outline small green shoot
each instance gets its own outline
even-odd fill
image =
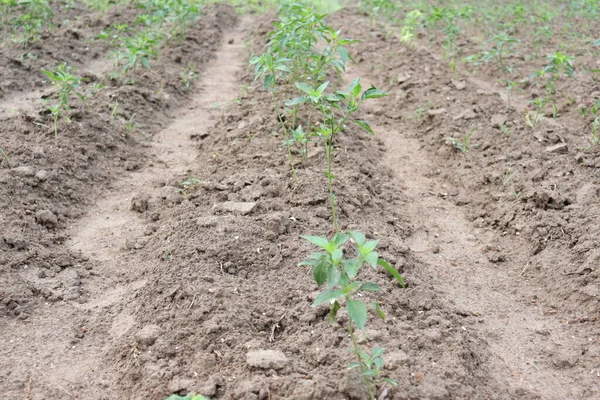
[[[476,145],[470,144],[471,138],[475,131],[475,128],[472,128],[471,130],[460,138],[457,138],[450,136],[446,138],[447,143],[451,145],[462,153],[466,153]]]
[[[506,58],[514,52],[514,47],[510,45],[518,42],[518,40],[509,36],[507,33],[501,33],[492,37],[489,42],[493,44],[490,48],[472,56],[466,58],[466,62],[472,62],[476,63],[480,62],[487,63],[494,62],[503,75],[503,82],[507,89],[507,104],[510,109],[511,90],[518,84],[510,78],[514,68],[507,64]]]
[[[0,148],[0,154],[2,155],[3,159],[4,160],[0,160],[1,161],[0,164],[1,165],[3,166],[4,161],[5,161],[8,168],[11,168],[11,165],[10,160],[7,153],[6,152],[3,148]]]
[[[530,79],[534,81],[538,79],[544,82],[544,94],[541,96],[530,101],[535,107],[536,111],[532,119],[528,112],[526,118],[527,125],[534,129],[544,112],[545,108],[549,103],[552,107],[553,113],[553,117],[556,118],[558,114],[556,85],[563,75],[573,79],[575,74],[575,70],[573,65],[574,57],[566,55],[557,51],[547,58],[551,62],[543,69],[535,72]]]
[[[183,86],[186,91],[191,89],[193,85],[193,82],[197,80],[199,76],[193,63],[189,63],[184,69],[180,71],[179,76]]]

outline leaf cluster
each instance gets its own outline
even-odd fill
[[[318,252],[311,253],[306,260],[298,264],[311,267],[314,279],[319,287],[326,287],[314,300],[313,307],[329,304],[329,320],[332,324],[336,319],[338,313],[344,306],[350,321],[347,328],[353,343],[356,361],[351,364],[350,368],[359,367],[367,385],[371,398],[374,398],[372,387],[377,384],[384,382],[396,384],[394,380],[387,378],[382,378],[381,371],[384,365],[382,356],[385,349],[377,347],[369,354],[360,349],[354,335],[354,326],[362,331],[366,328],[369,307],[380,319],[385,319],[386,315],[377,301],[373,301],[367,304],[363,300],[365,292],[376,292],[381,291],[381,287],[375,283],[362,281],[358,277],[362,267],[367,266],[373,269],[382,267],[394,278],[396,283],[401,287],[405,286],[402,276],[391,264],[380,258],[376,250],[378,240],[367,240],[363,233],[356,231],[346,233],[337,233],[330,239],[319,236],[301,236],[306,240],[320,248]],[[352,242],[354,254],[348,258],[345,254],[345,246]]]

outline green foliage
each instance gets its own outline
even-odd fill
[[[414,40],[416,28],[422,23],[423,15],[419,10],[412,10],[405,15],[404,24],[401,29],[400,36],[400,40],[404,42],[411,42]]]
[[[370,13],[377,15],[383,15],[387,16],[395,14],[399,11],[399,3],[392,0],[360,0],[360,6],[365,9]]]
[[[370,355],[362,350],[357,341],[355,334],[356,329],[364,330],[368,319],[368,309],[371,308],[379,318],[385,319],[385,314],[376,300],[366,304],[363,300],[368,292],[377,292],[382,290],[376,283],[365,282],[358,279],[361,269],[365,265],[375,269],[382,267],[395,278],[396,282],[399,286],[404,287],[404,282],[398,271],[386,261],[379,258],[376,248],[378,244],[377,240],[369,241],[362,232],[353,231],[348,233],[336,233],[330,240],[324,237],[316,236],[301,236],[306,240],[320,248],[318,252],[311,253],[306,260],[298,264],[311,267],[314,279],[318,286],[326,288],[314,299],[313,308],[325,304],[329,306],[329,320],[332,324],[336,319],[338,313],[344,306],[349,318],[346,328],[350,336],[356,361],[350,365],[351,368],[359,367],[371,398],[375,399],[374,390],[376,385],[382,382],[395,383],[392,379],[381,378],[381,369],[383,366],[383,348],[374,348]],[[345,257],[345,248],[350,242],[355,254],[351,257]]]
[[[470,6],[465,6],[459,9],[454,9],[447,7],[442,7],[432,6],[425,18],[425,25],[431,29],[438,28],[444,35],[442,42],[442,47],[444,51],[444,58],[448,59],[450,68],[454,70],[456,66],[455,62],[455,58],[458,52],[456,44],[456,38],[461,34],[461,30],[458,24],[459,20],[463,19],[467,20],[470,19],[474,9]]]
[[[552,105],[553,115],[556,119],[558,112],[556,93],[556,85],[563,75],[572,79],[575,74],[575,70],[573,64],[575,57],[566,55],[558,51],[548,57],[549,64],[544,68],[535,72],[530,78],[533,84],[544,84],[544,95],[530,101],[536,109],[533,119],[528,112],[526,115],[526,122],[532,128],[536,126],[547,105]]]
[[[467,62],[480,63],[478,62],[488,63],[492,62],[496,64],[498,68],[503,75],[503,82],[507,89],[507,103],[510,108],[510,97],[512,89],[516,86],[518,82],[512,80],[511,75],[513,72],[513,67],[507,64],[506,60],[508,56],[514,53],[514,49],[513,44],[518,42],[518,40],[509,36],[507,33],[501,33],[493,36],[489,41],[491,45],[490,48],[467,58]]]
[[[52,20],[54,13],[48,0],[0,0],[0,22],[2,22],[2,26],[7,26],[9,33],[15,42],[22,45],[26,45],[39,40],[40,34],[46,29],[52,26]]]
[[[200,14],[200,7],[192,0],[144,0],[137,5],[145,11],[137,17],[133,28],[126,24],[115,24],[100,33],[95,39],[106,40],[111,46],[117,48],[112,53],[115,63],[124,74],[133,76],[131,82],[135,83],[136,71],[141,67],[151,69],[151,62],[159,56],[160,48],[172,41],[182,40],[189,26],[194,23]],[[190,70],[186,76],[181,75],[184,87],[189,86],[194,78],[194,72]]]
[[[57,90],[58,102],[53,104],[49,101],[46,105],[53,119],[53,123],[55,138],[57,137],[57,120],[61,117],[68,123],[72,122],[67,114],[71,109],[69,102],[71,95],[75,95],[85,104],[85,98],[81,91],[80,85],[82,80],[79,76],[72,74],[73,68],[63,62],[54,70],[47,70],[43,69],[42,71],[50,80]]]
[[[357,41],[342,37],[341,32],[333,29],[325,21],[326,15],[317,13],[314,8],[302,3],[285,2],[281,5],[279,21],[274,24],[274,29],[267,35],[268,41],[264,54],[252,56],[249,64],[254,67],[255,81],[262,79],[264,89],[271,93],[276,117],[280,124],[288,155],[288,160],[292,173],[293,184],[297,182],[295,162],[291,147],[295,143],[299,144],[305,161],[308,141],[317,132],[317,127],[313,126],[313,115],[318,109],[317,102],[311,102],[310,117],[305,125],[306,131],[298,128],[297,122],[302,101],[291,101],[285,102],[289,109],[281,109],[279,96],[280,88],[293,82],[298,89],[317,86],[324,90],[327,85],[324,81],[331,72],[341,75],[345,70],[347,62],[352,60],[346,46]],[[290,127],[285,124],[285,119],[291,121]]]
[[[185,68],[180,71],[179,76],[183,86],[185,90],[189,90],[193,87],[193,82],[199,78],[195,65],[190,62]]]
[[[297,89],[301,92],[300,96],[286,102],[287,106],[297,107],[302,104],[309,104],[316,108],[320,114],[319,118],[322,122],[313,134],[320,139],[325,151],[327,162],[327,169],[325,173],[328,179],[329,195],[334,231],[338,232],[338,224],[336,212],[336,200],[333,188],[334,175],[332,169],[332,159],[335,138],[344,128],[346,123],[353,123],[373,136],[374,132],[366,120],[356,119],[352,116],[359,110],[362,103],[368,100],[387,96],[387,93],[372,86],[364,91],[360,82],[360,78],[356,78],[346,90],[338,90],[332,93],[325,93],[330,81],[325,82],[318,87],[314,87],[306,83],[296,82]]]
[[[450,137],[452,136],[446,138],[447,143],[453,146],[462,153],[466,153],[475,146],[470,143],[471,138],[475,131],[475,128],[472,128],[471,130],[460,138]]]

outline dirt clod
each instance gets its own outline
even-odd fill
[[[150,197],[146,194],[140,194],[132,198],[131,203],[131,209],[140,213],[142,213],[148,210]]]
[[[136,333],[135,338],[136,342],[144,346],[150,346],[154,344],[160,335],[162,329],[157,325],[152,324],[145,326],[140,330]]]
[[[276,350],[261,350],[253,350],[248,352],[246,356],[246,360],[247,364],[251,367],[263,369],[272,369],[279,370],[284,368],[288,365],[289,361],[286,355],[282,351]]]
[[[258,203],[252,202],[242,202],[226,201],[217,206],[221,211],[242,215],[246,215],[252,212],[255,208]]]
[[[36,222],[48,228],[54,228],[58,222],[58,218],[57,218],[56,214],[55,214],[49,210],[40,210],[35,213]]]

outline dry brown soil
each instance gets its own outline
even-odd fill
[[[293,185],[270,97],[254,83],[246,66],[250,49],[260,49],[271,22],[270,18],[236,17],[228,7],[212,8],[178,48],[173,48],[134,86],[108,85],[92,105],[102,112],[76,108],[73,125],[62,125],[58,139],[35,121],[47,122],[34,87],[4,86],[3,106],[16,99],[23,111],[1,113],[0,142],[11,157],[11,166],[0,169],[0,399],[163,399],[171,394],[199,393],[218,399],[362,399],[366,396],[359,379],[345,367],[351,360],[343,315],[339,324],[327,323],[327,309],[310,307],[318,291],[309,271],[296,265],[312,250],[298,235],[331,233],[323,153],[316,144],[310,147],[308,162],[298,162],[298,185]],[[349,67],[346,83],[356,76],[390,92],[390,96],[370,104],[362,114],[374,127],[376,138],[352,129],[340,136],[335,154],[336,190],[342,229],[357,229],[380,241],[381,255],[401,271],[409,287],[400,290],[387,274],[370,271],[365,275],[385,289],[376,295],[389,316],[385,322],[372,318],[360,342],[386,347],[386,373],[398,381],[399,387],[380,387],[378,399],[594,399],[600,397],[600,338],[598,330],[600,177],[597,150],[580,155],[577,133],[567,128],[569,119],[528,131],[518,110],[508,109],[492,79],[449,71],[438,55],[423,43],[406,47],[358,11],[348,8],[327,19],[335,27],[352,27],[353,36],[363,41],[351,49],[358,63]],[[476,127],[472,150],[462,155],[446,144],[444,137]],[[192,92],[184,92],[177,80],[179,68],[193,60],[201,74]],[[256,364],[248,355],[257,350],[273,350],[269,365]],[[111,119],[111,105],[117,97],[122,105],[121,119]],[[134,113],[139,126],[129,135],[122,125]],[[564,142],[569,144],[565,152],[547,151],[548,146]],[[510,135],[503,134],[495,123],[501,119],[510,127]],[[414,110],[429,102],[428,110],[418,119]],[[81,67],[94,65],[94,57],[84,57]],[[106,81],[100,71],[89,76]],[[0,81],[8,81],[4,68]]]

